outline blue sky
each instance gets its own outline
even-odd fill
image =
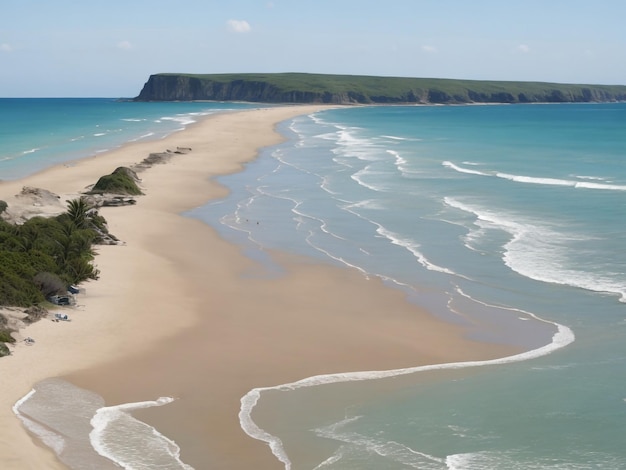
[[[245,72],[300,72],[392,76],[535,81],[626,85],[626,0],[277,0],[182,0],[0,0],[0,97],[51,96],[131,97],[137,95],[150,74],[162,72],[210,73]]]

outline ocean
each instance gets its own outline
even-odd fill
[[[0,180],[13,180],[57,164],[96,155],[120,146],[125,143],[150,139],[158,139],[187,126],[203,116],[220,111],[252,108],[259,106],[242,103],[173,102],[163,103],[96,98],[0,98]]]
[[[596,104],[453,106],[383,106],[336,109],[299,117],[278,127],[288,140],[263,152],[241,172],[218,179],[231,190],[227,199],[214,201],[187,214],[213,226],[223,236],[244,247],[246,254],[274,272],[270,251],[283,250],[378,277],[442,319],[468,327],[469,338],[523,348],[527,353],[486,363],[462,363],[405,370],[307,378],[300,382],[256,389],[242,398],[241,425],[252,436],[268,442],[285,468],[304,469],[626,469],[623,439],[626,429],[626,224],[626,103]],[[42,100],[55,116],[54,106],[110,107],[110,114],[62,126],[63,140],[43,125],[32,126],[33,138],[0,130],[0,179],[15,178],[51,164],[93,154],[136,138],[155,138],[175,130],[196,115],[231,108],[231,104],[187,103],[126,103],[109,100],[60,100],[54,105]],[[106,423],[125,428],[118,415],[84,392],[91,411],[83,418],[98,428],[89,443],[126,468],[146,468],[106,441]],[[160,447],[182,468],[176,444],[159,435]],[[167,406],[168,398],[145,397],[148,402],[127,406]],[[16,412],[34,405],[34,392],[16,405]],[[67,153],[60,142],[90,142]],[[139,434],[149,441],[151,429]]]

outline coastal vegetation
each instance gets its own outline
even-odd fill
[[[125,167],[117,167],[111,174],[100,177],[97,182],[88,194],[102,194],[107,193],[133,195],[141,195],[142,192],[137,184],[138,178],[135,172],[129,168]]]
[[[0,219],[0,306],[31,307],[44,303],[49,296],[57,294],[66,294],[69,285],[80,283],[89,279],[98,279],[99,271],[93,264],[95,253],[92,246],[99,242],[108,232],[104,218],[91,208],[83,198],[68,201],[67,211],[55,217],[33,217],[19,226]],[[0,315],[0,357],[6,349],[5,343],[12,340],[5,318]],[[36,313],[41,310],[36,308],[32,311]]]
[[[584,85],[537,82],[517,82],[419,78],[293,73],[249,74],[190,74],[163,73],[150,76],[140,93],[134,100],[141,101],[205,100],[262,102],[269,103],[322,103],[345,104],[449,104],[482,103],[597,102],[626,101],[626,86],[616,85]]]
[[[45,300],[46,296],[56,293],[48,291],[51,285],[58,285],[59,289],[67,289],[68,285],[82,282],[89,279],[97,279],[99,272],[92,263],[95,253],[92,247],[101,238],[102,228],[107,226],[104,219],[88,207],[86,202],[82,199],[68,201],[68,211],[55,217],[33,217],[21,225],[14,225],[0,219],[0,305],[22,306],[27,307]]]
[[[137,184],[140,180],[133,168],[119,167],[110,174],[102,176],[92,188],[79,197],[68,201],[63,212],[63,205],[58,205],[58,215],[50,217],[39,215],[24,217],[5,201],[0,200],[0,278],[0,307],[11,310],[26,308],[19,316],[22,324],[30,324],[46,316],[49,304],[67,296],[70,286],[79,284],[85,281],[98,279],[99,271],[93,263],[96,254],[93,247],[97,244],[116,244],[119,240],[109,232],[105,218],[98,214],[97,207],[135,204],[135,199],[126,196],[143,194]],[[25,198],[35,206],[48,203],[57,204],[58,196],[43,189],[24,187],[18,197]],[[15,329],[4,315],[0,312],[0,357],[11,353],[5,344],[15,342],[11,334]],[[152,157],[141,169],[148,167],[156,160]]]
[[[11,354],[8,348],[5,343],[15,343],[15,339],[11,335],[11,331],[7,327],[7,321],[5,317],[0,316],[0,357],[2,357]]]

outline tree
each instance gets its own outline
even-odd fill
[[[67,201],[68,205],[67,214],[76,227],[80,229],[88,228],[90,225],[90,221],[88,216],[88,212],[91,208],[84,198],[80,196],[80,198]]]

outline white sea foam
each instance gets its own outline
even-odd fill
[[[368,138],[356,137],[357,128],[352,128],[342,127],[337,133],[337,146],[332,150],[336,155],[351,158],[355,157],[360,160],[367,161],[378,161],[382,159],[380,148],[375,143],[372,139]]]
[[[336,255],[327,250],[320,247],[310,242],[310,237],[307,237],[307,242],[311,247],[327,256],[328,258],[340,263],[347,267],[352,268],[357,270],[363,274],[366,279],[370,279],[370,274],[363,268],[355,264],[349,262],[348,260],[341,256]]]
[[[432,263],[419,249],[420,245],[416,242],[400,235],[388,229],[381,224],[373,220],[366,218],[353,209],[362,207],[378,209],[379,207],[375,205],[375,201],[367,200],[356,203],[346,205],[342,208],[366,221],[376,227],[376,233],[388,240],[394,245],[404,248],[411,253],[418,263],[428,270],[461,277],[467,279],[466,277],[444,267]],[[384,279],[391,281],[399,285],[407,285],[394,279],[385,277]]]
[[[404,248],[412,254],[422,266],[431,271],[433,271],[451,275],[459,275],[456,273],[446,268],[437,265],[429,261],[424,254],[418,250],[419,244],[387,229],[379,224],[375,224],[378,226],[376,231],[381,235],[387,239],[393,244]]]
[[[19,410],[21,406],[33,396],[36,392],[36,390],[32,389],[25,395],[25,396],[20,399],[13,405],[12,409],[14,413],[14,414],[19,415]]]
[[[333,142],[337,141],[337,132],[327,132],[329,133],[324,133],[315,135],[314,138],[320,139],[322,140],[333,141]]]
[[[134,142],[148,138],[149,138],[155,135],[155,133],[153,132],[148,132],[148,133],[141,135],[136,138],[130,140],[130,142]]]
[[[572,177],[583,180],[602,181],[608,181],[607,178],[595,176],[579,175],[571,175]]]
[[[503,245],[502,259],[505,265],[517,273],[534,280],[548,283],[571,286],[597,292],[603,292],[618,295],[620,302],[626,302],[626,284],[623,278],[623,273],[610,273],[584,270],[571,267],[577,256],[569,247],[570,242],[590,239],[582,235],[561,233],[543,223],[527,219],[520,215],[497,212],[446,197],[443,202],[449,206],[476,215],[475,225],[480,231],[470,229],[467,241],[475,240],[489,230],[500,230],[510,235],[511,239]]]
[[[554,186],[571,187],[577,189],[586,189],[616,191],[626,191],[626,185],[590,182],[549,177],[537,177],[533,176],[519,175],[496,171],[490,172],[479,171],[461,167],[449,161],[443,161],[442,165],[461,173],[500,178],[519,183],[530,184]]]
[[[25,416],[20,411],[20,407],[35,395],[36,391],[33,389],[14,404],[12,408],[13,412],[20,420],[27,429],[35,435],[39,437],[43,443],[50,447],[58,456],[62,452],[65,445],[65,441],[62,436],[49,429],[42,426]]]
[[[62,435],[51,430],[22,415],[18,415],[23,424],[29,431],[40,439],[43,443],[54,451],[56,455],[60,455],[65,448],[66,442]]]
[[[462,219],[463,223],[461,226],[465,226],[471,229],[471,233],[474,239],[468,239],[468,244],[480,248],[486,248],[490,246],[488,243],[489,238],[501,241],[503,246],[506,241],[514,241],[513,245],[507,245],[506,251],[510,249],[513,251],[517,249],[521,255],[523,247],[522,241],[536,242],[537,253],[541,253],[541,249],[547,249],[551,254],[550,259],[554,255],[555,264],[559,265],[557,258],[560,256],[567,256],[567,253],[561,252],[557,248],[553,247],[551,242],[557,242],[559,236],[567,236],[567,231],[563,230],[556,224],[552,224],[549,219],[540,220],[540,216],[533,220],[519,214],[501,214],[498,210],[486,205],[484,206],[490,208],[489,213],[493,218],[476,217],[476,221],[468,223],[473,217],[465,215],[462,217],[458,217],[458,212],[454,211],[446,211],[446,215],[451,214],[451,218],[455,218]],[[611,187],[606,185],[608,181],[600,179],[576,177],[569,175],[563,178],[545,178],[531,177],[524,175],[514,175],[515,171],[501,172],[487,171],[494,168],[482,163],[478,163],[470,161],[463,161],[463,163],[453,163],[449,162],[450,166],[446,170],[442,169],[445,175],[455,175],[455,172],[467,173],[463,180],[487,183],[491,182],[500,182],[498,187],[508,186],[509,189],[526,187],[529,190],[536,190],[542,185],[551,185],[555,187],[564,187],[558,191],[573,193],[576,188],[584,189],[584,183],[601,184],[601,189],[606,189]],[[363,162],[348,153],[348,146],[341,152],[337,152],[335,161],[343,165],[352,169],[356,172],[361,169]],[[261,440],[271,443],[273,453],[283,455],[287,462],[289,459],[286,454],[281,454],[284,450],[281,442],[257,427],[256,431],[262,435]],[[320,464],[318,468],[337,468],[341,467],[340,462],[343,456],[341,448],[338,453],[328,458],[327,460]],[[358,196],[353,196],[354,200],[365,199],[376,196],[353,185],[355,192]],[[345,207],[347,210],[352,209],[356,212],[359,207],[366,207],[368,203],[363,201],[348,203]],[[561,343],[567,344],[567,333],[560,330],[561,336],[555,335],[554,346],[559,344],[557,340],[562,339]],[[369,178],[370,175],[362,173],[358,177],[368,178],[364,180],[369,184],[377,185],[377,178]],[[387,152],[387,162],[391,162],[389,155],[395,156],[393,153],[384,149],[371,147],[369,151]],[[257,389],[258,395],[254,403],[249,409],[252,410],[262,395],[263,389]],[[393,142],[385,142],[388,147],[395,150],[400,149],[400,145],[393,145]],[[239,416],[242,421],[242,426],[245,430],[245,419],[241,418],[246,415],[245,411]],[[332,134],[324,134],[323,139],[331,139],[337,136]],[[532,231],[537,227],[538,231],[536,238],[532,238]],[[472,156],[459,156],[459,162],[464,158],[476,158]],[[359,210],[365,215],[369,215],[375,218],[372,214],[364,210]],[[546,173],[542,176],[553,176],[546,170],[538,170]],[[522,186],[531,184],[540,185],[535,189],[534,187]],[[371,153],[365,159],[367,164],[372,157]],[[400,230],[400,234],[406,238],[406,232]],[[242,411],[244,410],[245,396],[242,400]],[[471,175],[478,176],[482,176],[486,179],[475,178]],[[478,208],[481,216],[484,208]],[[548,245],[542,245],[539,243],[548,241]],[[305,207],[301,207],[295,212],[300,212]],[[421,249],[418,244],[415,248],[419,251]],[[503,166],[502,168],[494,167],[499,170],[507,168]],[[346,377],[341,377],[337,380],[344,380]],[[335,190],[339,187],[329,186]],[[491,466],[486,469],[499,468]],[[524,178],[533,178],[535,179],[524,180]],[[460,187],[453,188],[456,192]],[[497,255],[504,252],[496,251]],[[507,179],[513,182],[508,184]],[[387,201],[382,199],[381,204]],[[374,166],[374,170],[380,167]],[[522,173],[526,170],[518,170]],[[399,175],[393,175],[397,179]],[[460,200],[465,201],[466,200],[459,197]],[[567,217],[571,214],[563,214]],[[363,197],[364,192],[368,194]],[[322,144],[318,139],[317,143]],[[576,183],[583,183],[577,186]],[[495,229],[499,233],[494,233]],[[479,241],[484,242],[479,245]],[[311,383],[312,387],[316,383]],[[253,435],[255,430],[251,430]],[[475,458],[473,462],[478,462]],[[466,467],[456,467],[466,469]],[[285,460],[279,459],[284,463]],[[402,150],[396,153],[402,153]],[[362,379],[366,381],[367,377]],[[533,214],[530,210],[528,213]],[[273,388],[267,387],[268,390]],[[571,184],[566,182],[571,181]],[[573,341],[573,334],[571,338]]]
[[[36,393],[37,390],[33,389],[14,404],[12,408],[13,413],[17,416],[26,428],[32,433],[40,438],[43,443],[49,447],[59,456],[65,447],[65,440],[61,434],[56,433],[51,429],[45,427],[30,419],[19,411],[22,405],[32,398]]]
[[[324,427],[314,429],[315,434],[321,437],[345,443],[351,448],[357,448],[362,455],[374,454],[407,467],[423,470],[442,470],[446,469],[444,460],[426,453],[420,452],[400,443],[360,434],[356,432],[343,429],[346,425],[358,420],[360,417],[351,417]],[[324,468],[324,463],[341,461],[347,451],[346,447],[342,446],[327,460],[315,468]]]
[[[550,343],[542,347],[522,353],[498,359],[483,361],[472,361],[420,366],[410,368],[381,371],[369,371],[319,375],[306,378],[295,382],[269,387],[261,387],[253,389],[241,398],[241,405],[239,415],[241,427],[249,436],[268,443],[273,453],[285,466],[285,470],[290,470],[291,463],[279,438],[268,433],[256,425],[252,419],[251,414],[259,399],[262,392],[271,390],[286,391],[296,390],[300,388],[344,382],[371,380],[411,374],[424,371],[439,370],[447,370],[505,364],[523,361],[541,357],[566,346],[573,342],[575,338],[574,334],[568,327],[552,322],[541,320],[554,325],[558,328]]]
[[[245,432],[250,436],[258,440],[266,442],[277,459],[284,464],[286,470],[291,470],[291,462],[284,449],[282,442],[279,438],[268,433],[261,428],[252,420],[251,415],[252,411],[256,405],[260,397],[261,392],[265,390],[270,390],[273,388],[258,388],[252,390],[241,399],[241,406],[239,414],[240,425]]]
[[[393,140],[403,141],[410,140],[404,137],[395,136],[389,135],[382,135],[381,137]]]
[[[498,172],[494,175],[500,178],[522,183],[535,184],[547,185],[566,186],[574,186],[576,182],[560,179],[555,178],[539,177],[534,177],[519,175],[510,174]]]
[[[181,124],[184,126],[195,123],[196,119],[192,118],[190,113],[188,115],[166,116],[161,118],[161,121],[173,121]]]
[[[394,157],[395,165],[399,168],[400,168],[408,163],[406,159],[402,158],[399,153],[399,152],[392,150],[387,149],[386,152]]]
[[[320,188],[326,192],[334,196],[336,196],[340,194],[340,193],[330,189],[330,185],[331,179],[329,176],[326,176],[322,177],[322,183],[320,184]]]
[[[308,117],[313,120],[316,124],[323,125],[329,124],[328,122],[321,117],[319,113],[311,113],[313,114],[309,114]]]
[[[448,455],[445,461],[447,470],[491,470],[496,469],[519,470],[587,470],[592,468],[618,469],[624,467],[621,457],[594,451],[592,457],[588,451],[579,463],[575,461],[579,458],[576,450],[572,448],[571,455],[572,459],[538,458],[529,461],[527,456],[515,450],[498,452],[486,451]]]
[[[360,215],[353,211],[353,209],[358,208],[362,208],[370,210],[386,210],[385,206],[377,199],[367,199],[356,202],[345,203],[342,208],[360,217]]]
[[[113,468],[113,462],[123,468],[133,470],[161,468],[191,470],[191,467],[181,462],[179,456],[180,450],[175,443],[159,433],[156,429],[132,417],[129,412],[136,409],[163,405],[172,402],[172,398],[165,397],[154,401],[124,404],[119,406],[103,407],[104,400],[97,394],[80,388],[60,379],[47,379],[36,384],[35,388],[13,405],[13,411],[20,419],[28,430],[34,434],[45,444],[54,450],[60,460],[72,469],[93,468]]]
[[[367,166],[351,175],[351,179],[358,183],[360,185],[366,188],[376,192],[386,192],[386,189],[380,185],[376,185],[364,180],[369,176],[378,174],[379,173],[371,169],[371,165],[367,165]]]
[[[605,190],[622,191],[626,191],[626,185],[605,184],[586,182],[576,182],[574,186],[575,188],[590,189]]]
[[[468,169],[460,167],[449,161],[445,161],[441,163],[444,166],[452,169],[458,172],[463,173],[476,175],[483,176],[489,176],[489,174],[476,170]]]
[[[419,174],[420,172],[409,167],[409,162],[399,154],[399,152],[392,150],[387,150],[385,151],[394,157],[394,163],[396,167],[400,172],[401,175],[406,177],[412,175]]]
[[[340,447],[335,453],[335,454],[325,460],[315,467],[314,468],[313,470],[321,470],[328,467],[332,467],[332,465],[339,461],[343,458],[343,454]]]
[[[477,304],[482,305],[489,308],[496,308],[503,311],[509,311],[518,314],[523,315],[517,319],[523,320],[527,320],[532,319],[547,324],[559,326],[559,325],[551,321],[542,318],[530,312],[517,308],[491,304],[474,298],[464,292],[460,287],[456,286],[454,291],[461,296],[466,298]],[[573,342],[573,336],[572,339]]]
[[[162,397],[155,401],[138,402],[99,408],[91,420],[93,430],[89,436],[93,447],[99,454],[113,461],[123,468],[130,470],[137,470],[159,468],[193,470],[190,466],[180,461],[180,449],[175,442],[162,435],[154,428],[132,417],[129,412],[138,409],[165,405],[175,400],[170,397]]]
[[[394,141],[399,141],[416,142],[420,142],[424,140],[420,138],[401,137],[399,136],[387,135],[382,135],[379,137],[386,139],[388,139]]]

